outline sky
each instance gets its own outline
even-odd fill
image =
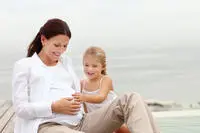
[[[134,81],[135,87],[139,87],[141,93],[147,96],[149,95],[143,89],[148,87],[159,88],[164,84],[168,84],[165,88],[163,91],[170,94],[174,92],[173,88],[186,88],[184,95],[176,99],[177,92],[170,98],[180,100],[184,99],[190,91],[190,87],[195,88],[187,99],[193,99],[193,101],[199,100],[197,93],[199,92],[200,82],[199,58],[200,42],[200,1],[198,0],[108,0],[41,0],[22,0],[18,1],[14,0],[1,1],[0,10],[0,48],[0,58],[3,62],[1,70],[10,69],[14,61],[24,56],[27,46],[35,36],[41,26],[50,18],[61,18],[67,22],[72,32],[72,39],[70,40],[69,53],[74,58],[80,58],[82,50],[92,45],[101,46],[107,52],[108,58],[111,62],[109,68],[111,72],[115,69],[122,66],[125,68],[134,69],[134,75],[129,79]],[[13,58],[8,60],[4,57],[12,57]],[[159,81],[162,76],[166,79]],[[171,85],[171,90],[166,91]],[[2,76],[7,74],[1,72]],[[169,84],[165,80],[170,80]],[[154,97],[153,92],[150,96]],[[131,61],[136,64],[130,64]],[[113,71],[113,76],[116,76]],[[158,93],[156,97],[160,94]]]
[[[1,31],[0,35],[1,37],[1,42],[8,43],[5,45],[13,45],[13,41],[21,42],[18,45],[26,45],[38,31],[41,26],[50,18],[58,17],[64,19],[69,25],[72,31],[73,35],[71,42],[77,45],[81,42],[86,42],[88,45],[97,43],[102,45],[124,47],[124,45],[131,45],[135,44],[136,47],[140,45],[188,45],[188,43],[192,41],[192,45],[198,45],[200,40],[198,36],[200,28],[199,21],[200,23],[200,8],[199,10],[200,1],[196,0],[122,0],[109,0],[111,1],[103,0],[83,0],[85,1],[77,0],[59,0],[55,1],[51,0],[42,0],[44,1],[37,0],[33,1],[29,0],[14,1],[16,0],[8,0],[6,1],[2,1],[0,7],[0,17],[1,23],[0,27]],[[120,44],[123,42],[127,42],[122,45]]]

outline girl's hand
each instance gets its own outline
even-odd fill
[[[76,101],[77,100],[73,100],[73,98],[63,98],[59,100],[58,100],[54,102],[53,101],[51,108],[52,106],[52,111],[56,113],[64,114],[75,115],[80,111],[80,106],[81,108],[80,102]]]
[[[83,102],[83,94],[81,93],[77,92],[73,94],[72,95],[75,101],[79,102]]]

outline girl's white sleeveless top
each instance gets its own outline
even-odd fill
[[[107,104],[109,104],[117,97],[116,93],[113,92],[115,91],[109,91],[109,92],[106,99],[102,102],[100,103],[91,103],[85,102],[87,109],[88,112],[94,111],[94,110],[98,109]],[[82,92],[83,94],[96,95],[99,93],[100,89],[100,88],[94,91],[87,91],[84,89],[85,85],[84,86],[82,90]],[[101,86],[101,82],[102,80],[101,78],[99,86]]]

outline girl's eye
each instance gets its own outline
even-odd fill
[[[64,45],[64,48],[68,47],[66,46],[68,45]]]
[[[98,67],[96,66],[98,65],[93,65],[94,68]]]
[[[90,66],[86,64],[85,64],[86,67]]]

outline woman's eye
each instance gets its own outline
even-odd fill
[[[93,65],[94,68],[98,67],[96,66],[98,65]]]
[[[64,48],[68,47],[66,46],[68,45],[64,45]]]
[[[54,44],[55,47],[59,47],[59,45],[58,44]]]

